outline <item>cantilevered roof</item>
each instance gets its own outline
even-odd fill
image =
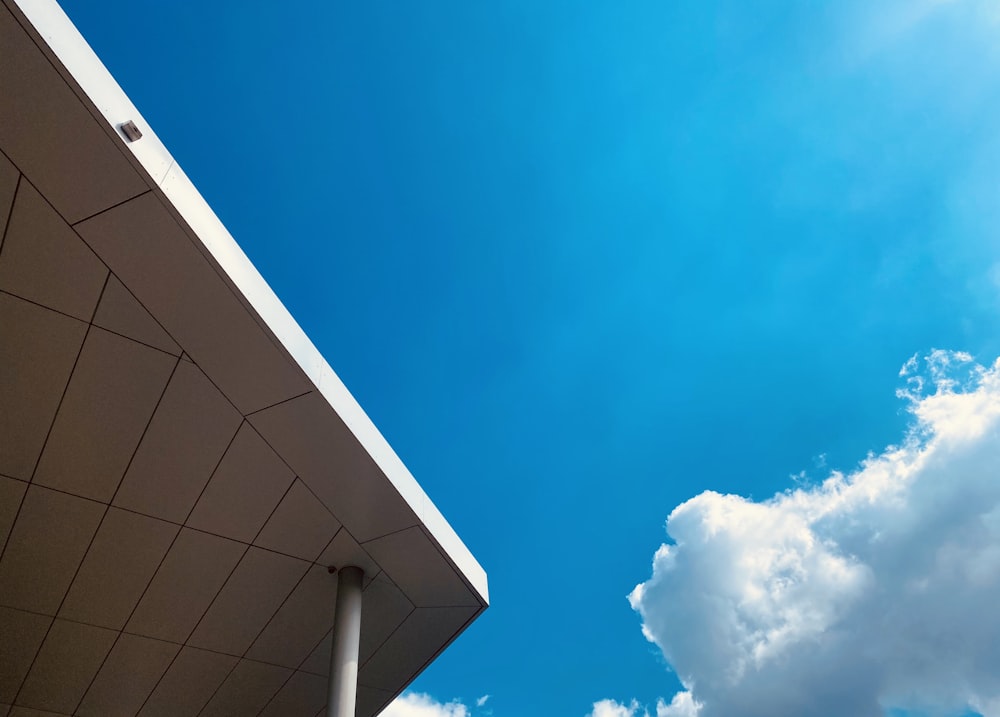
[[[358,715],[376,714],[488,605],[486,574],[237,245],[61,10],[52,0],[0,0],[0,547],[0,717],[46,714],[116,716],[316,715],[323,709],[335,584],[326,567],[358,564],[366,570]],[[143,137],[131,143],[119,127],[133,121]]]

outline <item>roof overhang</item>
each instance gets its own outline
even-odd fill
[[[326,566],[358,565],[366,570],[358,715],[375,715],[488,606],[486,574],[302,330],[296,323],[66,16],[53,0],[1,0],[0,15],[0,317],[0,645],[0,701],[59,714],[239,714],[314,715],[322,707],[335,586]],[[132,121],[142,138],[129,142],[121,126]]]

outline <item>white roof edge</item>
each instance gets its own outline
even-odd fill
[[[486,573],[349,391],[282,303],[186,175],[69,18],[55,0],[13,0],[108,122],[120,136],[119,124],[132,120],[144,135],[137,141],[123,144],[149,174],[265,323],[361,443],[378,466],[485,603],[489,603]]]

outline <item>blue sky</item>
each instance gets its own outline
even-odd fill
[[[925,394],[901,400],[901,365],[936,348],[967,352],[986,372],[1000,351],[1000,168],[1000,13],[980,0],[860,2],[569,2],[271,3],[225,0],[122,5],[65,0],[62,5],[214,209],[488,571],[493,605],[413,686],[436,704],[458,699],[470,715],[635,715],[684,689],[670,666],[696,689],[720,655],[707,648],[686,652],[668,606],[710,583],[653,562],[671,512],[705,518],[716,506],[702,491],[739,496],[751,507],[797,485],[820,501],[822,481],[836,470],[861,485],[868,475],[858,462],[906,439],[908,425],[946,433],[944,419],[920,417]],[[880,705],[957,716],[975,694],[1000,712],[1000,688],[958,668],[966,694],[912,687],[914,669],[885,676]],[[814,526],[818,539],[837,543],[848,573],[861,562],[877,577],[893,566]],[[703,689],[704,713],[743,692],[722,686]],[[836,625],[869,624],[870,612],[836,607]],[[662,603],[643,602],[631,591],[647,580],[646,596],[664,594]],[[714,566],[693,540],[680,553]],[[939,388],[941,359],[920,364]],[[975,433],[978,461],[995,460]],[[826,641],[834,629],[827,623],[808,640]],[[716,567],[732,572],[732,553]]]

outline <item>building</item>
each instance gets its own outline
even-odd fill
[[[376,715],[489,604],[485,573],[233,240],[137,111],[53,0],[0,0],[0,547],[0,717],[67,716],[351,715],[356,692],[357,716]]]

